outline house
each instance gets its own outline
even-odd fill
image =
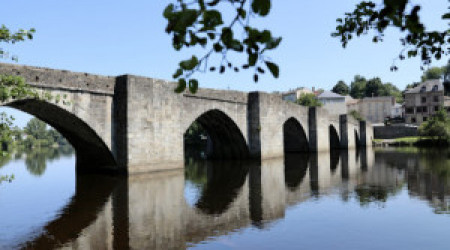
[[[389,117],[393,118],[393,112],[396,111],[395,116],[402,114],[402,107],[400,104],[396,104],[395,97],[389,96],[383,96],[379,97],[366,97],[362,99],[354,100],[347,102],[347,108],[348,112],[354,110],[358,112],[364,119],[372,123],[384,123],[385,118]]]
[[[289,101],[294,102],[298,99],[299,99],[302,94],[309,94],[314,92],[304,87],[300,87],[283,93],[282,94],[282,99],[286,101]]]
[[[448,110],[450,106],[450,97],[444,96],[444,87],[443,83],[439,80],[428,80],[424,82],[413,88],[409,89],[405,92],[405,119],[406,123],[418,125],[425,121],[442,107],[444,107]]]
[[[347,114],[346,97],[335,93],[330,91],[324,91],[316,97],[322,103],[324,108],[330,113],[339,114]]]

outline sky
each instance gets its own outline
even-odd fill
[[[1,23],[12,29],[21,28],[36,28],[34,40],[12,46],[2,46],[12,54],[18,56],[19,64],[114,76],[128,74],[171,80],[179,60],[189,59],[194,54],[201,55],[202,50],[184,50],[180,52],[174,51],[171,45],[171,37],[164,31],[166,22],[162,15],[165,6],[174,1],[148,0],[132,0],[128,1],[108,0],[63,0],[15,0],[2,3]],[[267,73],[256,85],[252,79],[252,72],[218,74],[214,73],[196,75],[200,82],[200,87],[246,91],[284,91],[298,87],[331,89],[340,79],[349,84],[355,75],[359,74],[367,78],[379,77],[385,82],[390,82],[403,90],[407,84],[421,80],[420,60],[416,58],[395,62],[399,69],[395,72],[390,72],[390,67],[402,49],[399,39],[402,34],[396,30],[389,30],[383,43],[373,44],[370,36],[352,40],[346,49],[342,48],[339,39],[331,37],[331,33],[335,30],[337,18],[342,17],[345,12],[353,10],[357,0],[331,0],[313,1],[286,0],[272,2],[273,6],[268,17],[251,20],[256,27],[270,29],[274,36],[280,36],[284,39],[278,48],[267,55],[280,66],[280,76],[277,80]],[[434,0],[422,5],[421,16],[427,28],[442,30],[448,28],[448,24],[441,19],[441,15],[448,10],[448,2],[444,0]],[[16,118],[16,124],[22,127],[30,117],[8,109]],[[432,66],[443,66],[449,58],[445,57],[439,61],[434,62]]]

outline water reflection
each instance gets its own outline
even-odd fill
[[[340,151],[332,155],[327,153],[305,154],[289,154],[283,159],[274,159],[261,162],[214,162],[187,160],[185,170],[131,176],[127,178],[120,178],[104,176],[80,175],[76,177],[76,192],[68,204],[55,219],[44,226],[41,234],[22,245],[27,248],[45,248],[63,247],[81,249],[115,248],[120,249],[166,249],[202,246],[210,244],[224,236],[231,237],[236,231],[245,236],[248,228],[261,229],[281,247],[288,243],[277,239],[277,231],[281,222],[301,219],[310,225],[301,208],[308,208],[317,202],[336,207],[335,200],[343,201],[350,209],[355,209],[352,205],[368,209],[374,205],[381,209],[395,197],[406,195],[427,201],[436,214],[449,213],[450,195],[450,156],[448,151],[440,152],[410,150],[388,150]],[[288,242],[296,242],[298,236],[293,233],[285,233]],[[372,212],[365,215],[374,221],[381,219]],[[193,202],[189,203],[186,194],[197,193]],[[282,232],[295,231],[296,226],[291,225]],[[310,231],[319,230],[318,225]],[[334,218],[328,213],[328,220]],[[325,221],[315,221],[319,225]],[[253,241],[250,236],[246,241]]]

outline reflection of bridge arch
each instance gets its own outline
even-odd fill
[[[207,132],[210,143],[207,154],[209,159],[243,159],[248,158],[249,153],[244,136],[234,121],[226,114],[222,110],[214,109],[201,114],[195,121],[199,123]]]
[[[11,107],[35,116],[36,117],[47,123],[57,130],[69,141],[76,151],[77,171],[90,171],[89,167],[93,167],[98,168],[115,166],[116,162],[110,150],[103,140],[92,127],[75,114],[66,109],[72,108],[69,104],[68,107],[60,107],[60,106],[46,101],[34,99],[24,99],[6,103],[5,106]]]
[[[305,131],[303,127],[297,119],[291,117],[285,121],[283,125],[283,136],[284,152],[305,152],[309,150],[308,140]]]
[[[359,135],[357,130],[355,129],[354,129],[355,145],[355,147],[359,147],[361,144]]]
[[[206,214],[214,214],[219,215],[224,213],[234,201],[239,194],[247,178],[248,170],[248,165],[237,162],[232,163],[222,162],[206,162],[207,172],[207,181],[202,191],[202,193],[195,205],[197,209]]]
[[[330,149],[339,149],[340,147],[340,140],[339,135],[334,125],[329,125],[329,141]]]
[[[42,234],[24,244],[23,248],[30,249],[52,249],[61,247],[65,244],[77,239],[82,231],[94,222],[98,218],[98,214],[102,211],[109,198],[113,192],[121,184],[128,184],[118,178],[93,175],[78,175],[76,179],[76,190],[75,194],[70,201],[58,214],[57,218],[47,224],[43,227]]]

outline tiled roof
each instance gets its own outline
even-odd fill
[[[319,95],[318,96],[319,100],[321,98],[346,98],[343,96],[330,91],[325,91]]]
[[[435,80],[428,80],[420,84],[414,88],[408,90],[404,93],[419,93],[424,91],[420,91],[424,88],[425,91],[423,92],[431,92],[434,86],[437,85],[437,90],[435,91],[443,91],[444,89],[444,87],[441,81],[437,79]]]

